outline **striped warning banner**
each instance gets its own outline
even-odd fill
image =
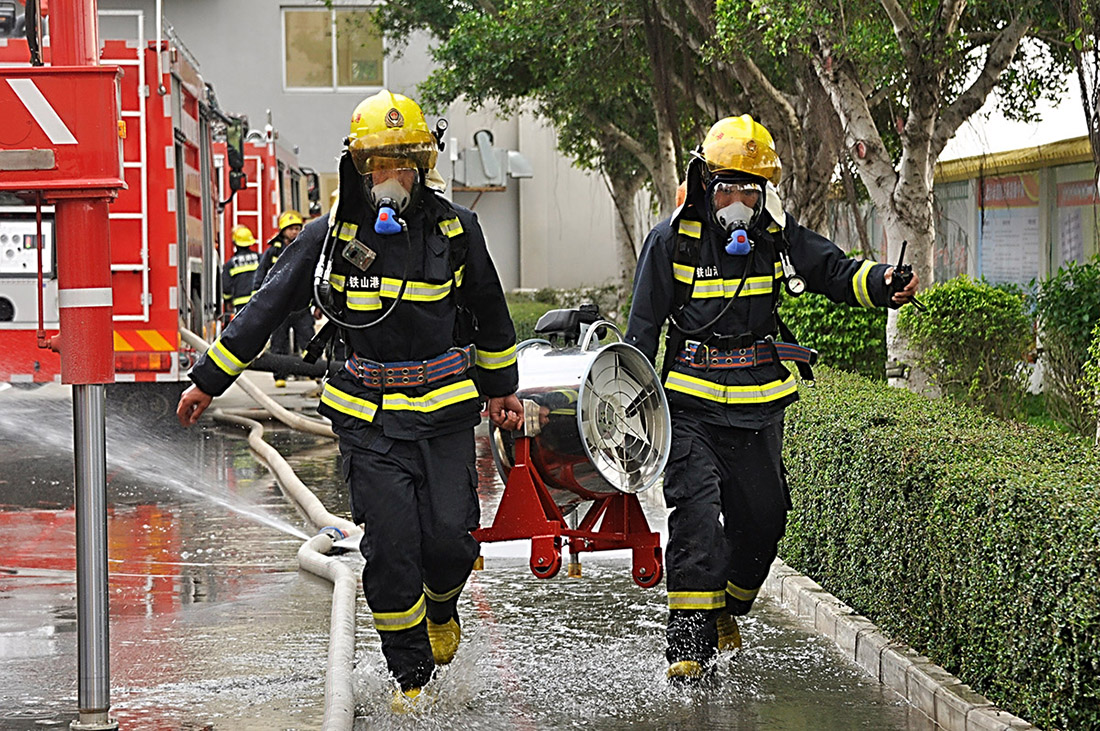
[[[178,350],[178,341],[179,337],[177,331],[146,330],[126,330],[122,331],[116,330],[114,334],[114,351],[119,352],[146,351],[158,351],[169,352]]]

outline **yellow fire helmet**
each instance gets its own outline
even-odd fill
[[[769,181],[778,186],[783,168],[772,137],[767,129],[747,114],[738,117],[730,117],[720,120],[709,129],[701,148],[701,155],[698,151],[695,155],[702,158],[711,174],[743,172]]]
[[[233,229],[232,236],[235,245],[239,247],[249,247],[254,245],[258,242],[249,228],[244,225],[238,225]]]
[[[303,220],[300,214],[294,210],[285,210],[279,217],[277,222],[278,228],[281,231],[290,226],[303,224]]]
[[[381,169],[410,168],[429,170],[434,167],[438,153],[437,143],[419,106],[408,97],[384,90],[361,101],[352,114],[347,145],[356,169],[362,176]]]

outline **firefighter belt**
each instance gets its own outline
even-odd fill
[[[812,365],[817,361],[818,351],[800,345],[782,342],[772,342],[761,340],[746,347],[728,350],[723,350],[694,341],[688,341],[677,356],[677,362],[688,367],[705,370],[714,369],[745,368],[767,365],[773,363],[776,354],[782,360],[800,362]]]
[[[354,354],[345,362],[345,370],[368,387],[378,388],[405,387],[413,387],[432,383],[467,371],[476,360],[476,349],[472,344],[461,348],[453,348],[441,355],[429,360],[388,363],[379,363]]]

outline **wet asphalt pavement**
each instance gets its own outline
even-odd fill
[[[185,432],[166,420],[153,428],[114,418],[108,421],[108,472],[112,714],[124,729],[315,729],[321,726],[331,585],[297,568],[296,551],[311,529],[248,450],[243,432],[204,421],[202,428]],[[526,543],[486,544],[486,569],[474,574],[460,603],[465,637],[457,658],[427,687],[436,702],[415,717],[396,717],[389,709],[391,690],[362,593],[357,604],[356,729],[412,729],[703,728],[774,731],[932,728],[926,719],[894,694],[839,657],[833,646],[766,599],[741,626],[746,650],[721,660],[715,682],[696,690],[669,689],[663,678],[664,586],[645,590],[633,584],[625,554],[585,554],[584,578],[539,580],[528,569]],[[0,625],[0,731],[66,727],[76,717],[75,534],[72,505],[71,408],[64,388],[51,386],[35,391],[0,391]],[[334,442],[272,426],[267,435],[333,513],[347,511]],[[478,440],[484,525],[490,521],[501,489],[486,439]],[[661,505],[646,506],[656,528],[664,515]],[[358,571],[362,560],[351,552],[342,557]]]

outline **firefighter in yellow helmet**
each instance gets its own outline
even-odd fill
[[[517,429],[521,422],[514,331],[501,285],[475,214],[452,203],[428,183],[440,146],[418,106],[408,97],[383,91],[362,101],[355,109],[341,159],[339,198],[333,211],[307,224],[293,245],[286,248],[243,314],[234,320],[189,374],[195,385],[184,393],[176,413],[184,426],[194,423],[215,395],[221,394],[258,354],[271,331],[292,311],[316,302],[329,319],[318,338],[335,329],[349,354],[325,383],[319,408],[338,436],[354,522],[363,524],[364,588],[388,667],[398,685],[393,701],[397,711],[415,706],[436,665],[452,660],[460,640],[458,600],[480,549],[471,533],[479,524],[474,433],[485,400],[489,417],[500,428]]]
[[[251,299],[254,275],[259,265],[259,254],[254,250],[257,241],[252,232],[247,226],[239,225],[233,228],[232,237],[235,248],[233,255],[226,261],[222,271],[222,289],[226,314],[231,315],[241,309]]]
[[[770,132],[748,115],[719,120],[709,131],[687,167],[684,202],[649,233],[638,262],[626,341],[655,359],[662,327],[668,322],[662,378],[672,413],[672,443],[662,489],[671,512],[666,553],[668,610],[667,653],[669,682],[694,682],[710,674],[717,651],[739,649],[741,640],[735,617],[748,613],[777,553],[791,504],[781,456],[784,409],[798,398],[796,380],[782,361],[791,362],[807,380],[818,353],[797,343],[782,322],[778,308],[783,287],[794,296],[808,290],[852,306],[897,308],[912,299],[918,287],[916,277],[904,285],[887,265],[847,258],[831,241],[801,226],[783,210],[777,189],[783,169]]]
[[[314,335],[314,319],[308,307],[290,313],[286,319],[271,335],[270,352],[279,355],[301,354]],[[293,243],[303,228],[303,218],[296,210],[288,209],[280,214],[277,220],[278,233],[268,242],[254,276],[253,291],[259,290],[271,269],[285,249]],[[285,366],[276,366],[273,375],[276,387],[285,387],[289,373]]]

